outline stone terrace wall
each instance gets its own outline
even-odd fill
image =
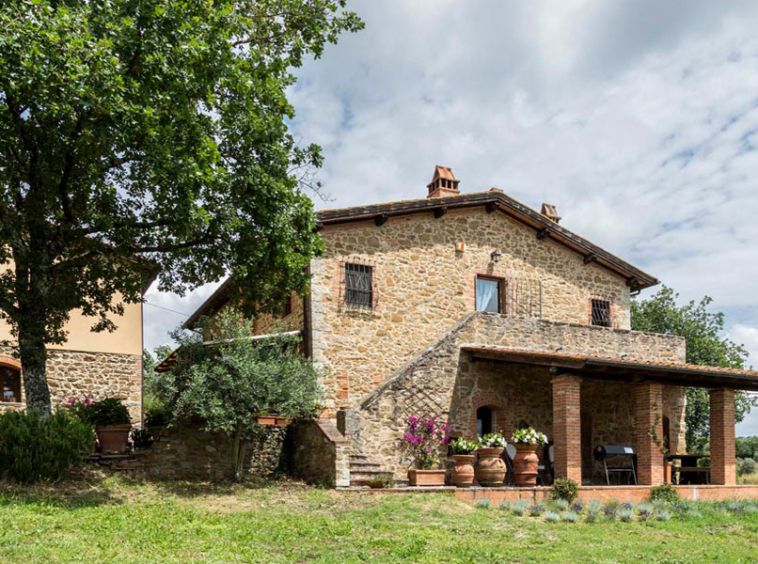
[[[532,419],[536,425],[545,425],[550,433],[552,424],[550,381],[546,372],[536,368],[516,370],[515,384],[508,397],[498,397],[493,385],[483,384],[494,369],[474,365],[460,350],[461,345],[470,344],[499,345],[536,351],[554,351],[561,346],[561,353],[606,356],[625,356],[631,360],[653,361],[658,360],[683,361],[685,351],[683,338],[565,323],[557,323],[533,319],[477,312],[467,315],[448,332],[364,399],[359,408],[349,411],[351,434],[347,437],[354,442],[354,448],[372,457],[401,478],[410,460],[403,451],[402,438],[408,416],[435,412],[450,421],[455,434],[472,435],[472,415],[478,406],[487,405],[494,400],[509,404],[514,411],[504,422],[512,426],[517,418]],[[670,403],[680,405],[677,390],[670,391]],[[619,402],[627,401],[628,397],[614,385]],[[533,408],[519,412],[518,403]],[[611,417],[624,417],[624,413],[614,413]],[[500,369],[500,380],[504,375],[504,369]],[[523,385],[518,387],[519,378]]]
[[[142,422],[142,359],[140,355],[70,351],[64,350],[48,350],[47,374],[53,407],[63,404],[71,397],[83,398],[88,393],[96,400],[112,397],[120,398],[127,407],[134,425]],[[23,405],[4,404],[0,403],[0,411],[9,408],[22,408]],[[5,346],[0,352],[9,357],[13,355],[13,349]]]
[[[349,460],[350,441],[345,439],[331,421],[322,419],[299,422],[293,425],[287,437],[287,456],[286,465],[294,476],[309,482],[335,487],[350,486]]]
[[[549,320],[590,324],[590,298],[610,300],[613,326],[622,329],[630,328],[629,289],[622,278],[594,264],[584,265],[583,257],[548,239],[538,240],[533,230],[500,213],[488,213],[482,208],[466,210],[454,210],[437,219],[430,213],[390,219],[379,227],[373,221],[326,227],[320,231],[325,243],[325,254],[312,262],[312,322],[314,359],[328,370],[324,383],[328,408],[355,407],[363,397],[451,327],[454,322],[475,309],[475,282],[477,274],[542,282],[543,318]],[[367,311],[355,311],[342,305],[345,262],[357,262],[373,266],[375,307]],[[491,253],[496,250],[503,254],[499,262],[492,262]],[[459,243],[466,244],[463,253],[455,250]]]
[[[157,430],[156,440],[150,448],[137,454],[137,461],[130,470],[131,475],[138,478],[159,479],[197,479],[213,481],[229,480],[233,477],[232,462],[233,440],[226,435],[219,433],[208,433],[201,431],[199,424],[189,424],[181,426],[173,426]],[[260,439],[247,445],[245,469],[248,475],[267,476],[281,468],[282,449],[287,428],[271,427]]]

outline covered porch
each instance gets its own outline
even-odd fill
[[[595,356],[574,355],[560,352],[539,352],[498,346],[462,345],[461,350],[472,367],[469,378],[488,379],[491,387],[497,376],[501,383],[500,393],[479,391],[479,398],[469,406],[470,423],[458,424],[459,428],[468,427],[467,435],[480,431],[482,406],[492,405],[495,425],[509,435],[513,428],[525,423],[547,432],[553,445],[552,468],[554,477],[569,478],[589,489],[606,484],[592,455],[596,445],[607,443],[630,445],[634,451],[637,487],[642,488],[664,483],[665,453],[684,453],[684,386],[710,389],[710,418],[711,449],[708,481],[698,489],[682,491],[684,497],[695,498],[707,491],[706,496],[735,495],[736,476],[734,395],[736,390],[758,391],[758,372],[697,366],[678,363],[652,362]],[[729,487],[720,493],[712,493],[712,487]],[[745,497],[754,497],[758,491],[743,491]],[[498,494],[504,496],[522,495],[512,492]],[[509,399],[502,401],[502,394],[509,394]]]

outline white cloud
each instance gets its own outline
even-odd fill
[[[556,204],[566,226],[652,273],[690,300],[712,295],[716,309],[753,313],[736,319],[745,342],[758,325],[758,296],[751,281],[758,279],[758,238],[756,173],[758,166],[758,6],[753,2],[672,1],[661,3],[653,0],[532,2],[489,0],[467,3],[450,0],[354,0],[349,4],[366,20],[367,30],[345,38],[299,72],[301,79],[289,94],[297,112],[293,129],[298,138],[323,145],[327,163],[319,176],[335,201],[316,205],[334,207],[422,197],[435,163],[453,167],[465,192],[498,187],[534,208],[544,201]],[[165,341],[165,333],[183,318],[146,305],[146,344],[150,347]],[[148,300],[189,314],[213,290],[209,286],[184,299],[150,292]]]

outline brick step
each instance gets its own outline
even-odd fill
[[[365,486],[372,481],[381,478],[385,478],[389,479],[393,477],[393,472],[378,470],[368,470],[356,472],[354,473],[351,469],[350,478],[350,486]]]
[[[360,453],[356,454],[350,454],[348,459],[352,462],[365,462],[369,461],[369,457],[367,455]]]
[[[366,471],[379,470],[381,469],[381,465],[379,463],[371,462],[358,462],[350,461],[349,465],[351,472],[356,471],[358,472],[366,470]]]

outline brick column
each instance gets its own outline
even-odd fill
[[[736,481],[735,459],[736,455],[735,446],[735,407],[734,390],[722,388],[710,391],[710,441],[711,463],[711,483],[722,485],[734,485]]]
[[[569,478],[581,485],[582,476],[581,465],[581,428],[580,409],[581,399],[580,395],[581,377],[566,374],[553,377],[552,382],[553,404],[554,469],[556,478]]]
[[[634,446],[637,457],[637,477],[639,485],[658,485],[664,482],[664,456],[653,435],[663,441],[662,415],[663,403],[663,385],[655,382],[641,382],[634,385],[635,415]]]

